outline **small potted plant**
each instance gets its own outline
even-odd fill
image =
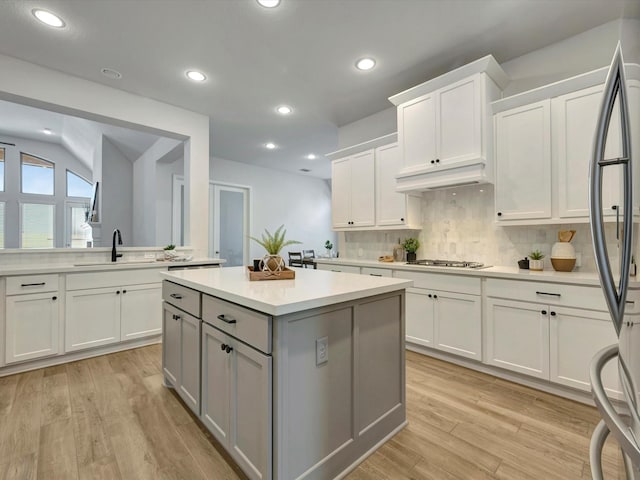
[[[175,245],[173,244],[169,244],[163,248],[164,252],[164,257],[166,260],[170,260],[176,257],[177,256],[177,252],[175,250]]]
[[[329,257],[329,259],[332,255],[331,254],[333,247],[333,243],[329,240],[328,239],[325,243],[324,248],[326,249],[327,257]]]
[[[283,224],[272,235],[266,228],[260,239],[253,237],[249,237],[264,248],[268,253],[262,258],[263,271],[274,272],[281,272],[285,267],[285,262],[279,254],[282,249],[286,246],[296,244],[301,244],[301,242],[294,240],[285,240],[286,232]]]
[[[416,252],[420,246],[420,241],[416,238],[406,238],[402,244],[402,246],[406,253],[406,258],[407,262],[411,263],[415,263],[417,258]]]
[[[536,249],[529,254],[529,269],[532,271],[542,271],[544,267],[544,260],[545,255],[540,252],[540,250]]]

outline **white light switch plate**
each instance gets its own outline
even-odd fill
[[[328,337],[325,337],[320,338],[316,339],[316,365],[320,365],[326,363],[328,360]]]

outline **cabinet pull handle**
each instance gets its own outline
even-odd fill
[[[43,286],[47,283],[43,282],[38,282],[40,283],[25,283],[21,284],[21,287],[41,286]]]
[[[57,300],[57,296],[53,296],[52,299],[53,301]]]
[[[557,293],[550,293],[546,292],[536,291],[536,294],[539,295],[545,295],[550,296],[561,297],[561,294]]]
[[[376,274],[370,273],[370,276],[382,277],[382,274]]]
[[[556,312],[555,311],[551,311],[550,314],[552,316],[556,316]]]
[[[177,321],[181,319],[181,316],[179,315],[175,315],[175,320]]]
[[[335,270],[333,269],[330,271],[335,272],[342,272],[339,270]]]
[[[225,350],[228,355],[233,349],[233,348],[227,345]]]
[[[175,294],[170,294],[170,297],[175,299],[179,299],[178,300],[183,298],[182,295],[178,294],[177,294],[173,293]]]
[[[218,319],[226,323],[231,324],[235,324],[237,320],[231,317],[228,318],[224,315],[226,314],[221,314],[217,316]]]
[[[541,313],[542,315],[546,315],[547,313],[547,311],[546,310],[542,310]]]
[[[224,351],[225,351],[225,350],[227,347],[227,345],[223,343],[222,345],[221,343],[221,350]]]

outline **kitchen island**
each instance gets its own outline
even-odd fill
[[[297,269],[295,280],[249,281],[245,266],[232,268],[164,272],[163,369],[165,384],[173,388],[251,479],[326,479],[341,478],[406,424],[404,342],[405,288],[412,286],[412,281],[313,270]]]

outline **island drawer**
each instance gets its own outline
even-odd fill
[[[166,280],[163,281],[162,294],[163,300],[172,305],[198,318],[200,318],[201,313],[200,292]]]
[[[33,275],[11,276],[6,278],[6,295],[53,292],[58,291],[59,287],[59,274],[44,274],[42,275]]]
[[[272,350],[271,334],[272,320],[270,316],[243,307],[208,295],[203,295],[202,302],[202,319],[207,323],[223,331],[257,349],[265,353],[270,354]]]

